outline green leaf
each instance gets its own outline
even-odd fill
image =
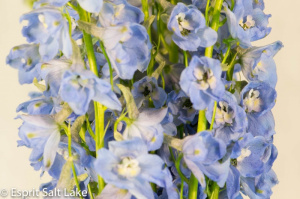
[[[248,83],[247,81],[236,81],[235,84],[235,89],[239,94],[241,91]]]
[[[46,86],[42,84],[39,83],[36,77],[33,79],[33,84],[42,92],[44,92],[46,90]]]
[[[117,85],[122,92],[126,101],[126,105],[128,114],[130,119],[137,119],[139,114],[139,112],[129,88],[124,86],[120,84],[117,84]]]
[[[165,66],[165,62],[163,61],[162,61],[156,70],[153,72],[152,77],[155,77],[153,78],[158,79],[163,70],[164,66]]]
[[[163,10],[169,14],[171,13],[174,7],[174,5],[169,2],[165,0],[158,0],[159,5],[160,4],[163,9]]]
[[[226,64],[221,64],[222,71],[227,71],[230,67],[230,65]]]
[[[183,140],[176,138],[173,137],[169,135],[165,134],[164,133],[164,138],[163,143],[166,144],[171,147],[178,150],[178,151],[182,151],[182,148]]]
[[[148,30],[153,22],[155,21],[153,20],[157,17],[155,15],[151,15],[145,22],[144,20],[143,26]]]
[[[60,124],[64,123],[65,121],[73,111],[72,110],[67,103],[64,103],[64,104],[61,111],[54,115],[54,118],[57,123]]]
[[[76,64],[84,66],[84,62],[83,62],[79,46],[77,44],[75,41],[76,40],[71,39],[73,52],[72,54],[71,61],[72,59],[72,64]]]
[[[83,116],[80,116],[76,119],[71,128],[71,134],[72,138],[75,142],[79,142],[79,137],[80,139],[79,133],[85,120],[85,115],[81,115]]]
[[[99,27],[98,28],[96,24],[89,23],[84,21],[78,20],[78,24],[79,28],[85,31],[86,33],[91,34],[101,39],[104,32],[104,28]]]
[[[66,189],[69,193],[73,188],[75,186],[72,186],[71,178],[72,172],[72,163],[73,163],[71,158],[69,158],[66,162],[62,169],[59,179],[57,183],[57,187],[61,189]]]

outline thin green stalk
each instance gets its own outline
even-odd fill
[[[99,41],[102,52],[109,66],[110,78],[110,82],[112,90],[113,90],[113,69],[109,58],[106,52],[104,45],[102,41]]]
[[[181,182],[180,193],[180,199],[183,199],[183,192],[184,186],[184,182],[181,178]]]
[[[172,41],[171,42],[169,53],[169,61],[173,63],[177,63],[178,61],[178,50],[179,50],[177,45]]]
[[[232,46],[228,46],[227,50],[226,51],[225,55],[222,61],[222,64],[225,64],[230,53],[231,47]]]
[[[94,102],[95,118],[95,133],[96,153],[97,158],[99,149],[103,147],[104,145],[104,141],[100,139],[105,136],[104,135],[104,118],[105,108],[103,105],[98,102]],[[95,75],[99,77],[99,76],[96,59],[93,47],[92,39],[91,35],[87,34],[84,30],[83,33],[83,37],[87,53],[90,69]],[[89,21],[88,14],[85,10],[83,10],[78,4],[78,12],[81,20],[85,21]],[[98,179],[99,195],[103,189],[105,185],[103,178],[102,178],[98,174]]]
[[[162,86],[165,91],[165,80],[162,72],[161,74],[160,77],[161,75]]]
[[[214,105],[213,113],[211,121],[210,130],[214,129],[213,128],[213,126],[215,119],[216,112],[217,106],[217,100],[216,102],[215,100]]]
[[[104,140],[100,138],[104,138],[105,134],[104,125],[104,119],[105,109],[106,109],[104,106],[97,102],[94,103],[95,109],[95,120],[96,122],[95,127],[96,132],[95,137],[96,151],[96,155],[98,158],[98,150],[104,147]],[[98,176],[98,180],[99,194],[104,189],[105,185],[105,183],[103,179],[99,174]]]
[[[87,129],[92,138],[95,139],[95,135],[91,127],[88,117],[88,115],[86,115],[86,123]]]
[[[91,199],[95,199],[94,198],[90,185],[90,184],[87,185],[88,189],[89,195]]]
[[[212,191],[211,194],[210,199],[218,199],[219,195],[219,190],[220,192],[219,187],[216,182],[214,182],[212,187]]]
[[[182,180],[184,180],[188,185],[189,181],[186,177],[187,176],[183,176],[185,175],[181,172],[180,165],[181,159],[183,158],[183,154],[181,153],[177,158],[177,160],[175,162],[175,166],[179,175]]]
[[[211,28],[217,32],[219,28],[220,18],[220,14],[223,2],[223,0],[216,0],[214,9],[213,16],[211,24]],[[209,46],[211,47],[207,47],[205,51],[205,56],[210,57],[212,57],[213,51],[213,47],[215,46]]]
[[[209,12],[210,0],[207,0],[206,8],[205,13],[206,25],[209,26],[209,23],[208,25],[209,21],[208,12]]]
[[[234,69],[234,67],[237,55],[237,52],[236,52],[233,57],[229,65],[229,69],[227,71],[227,76],[226,74],[227,78],[225,78],[229,81],[233,81],[232,80]]]
[[[68,148],[69,158],[72,158],[72,140],[70,123],[69,123],[66,134],[67,134],[68,138]],[[83,199],[82,194],[81,196],[81,191],[79,183],[77,176],[77,175],[74,164],[73,160],[70,161],[72,161],[71,164],[73,174],[76,186],[77,186],[79,193],[81,199]]]
[[[188,66],[188,58],[187,51],[183,51],[184,59],[184,63],[187,68]]]

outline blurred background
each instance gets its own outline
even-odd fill
[[[285,46],[275,57],[279,79],[276,89],[278,93],[277,103],[273,111],[276,122],[276,127],[275,144],[278,148],[279,154],[273,168],[277,174],[280,182],[273,190],[274,191],[272,199],[293,198],[299,198],[300,162],[300,132],[299,128],[300,122],[300,38],[300,25],[297,14],[299,13],[300,1],[290,0],[283,1],[265,0],[266,9],[264,13],[271,14],[270,25],[273,29],[271,33],[267,38],[255,43],[255,45],[265,45],[273,42],[277,40],[281,40]],[[14,119],[17,115],[15,111],[16,107],[21,103],[29,99],[28,94],[29,91],[36,91],[36,88],[30,85],[18,85],[18,72],[5,64],[5,59],[12,47],[26,42],[21,33],[22,26],[19,22],[19,17],[24,13],[29,11],[29,7],[24,2],[24,0],[0,0],[0,109],[0,190],[6,188],[6,189],[17,188],[23,190],[27,190],[38,189],[39,185],[50,180],[49,176],[40,177],[40,172],[36,172],[30,165],[28,159],[31,151],[25,147],[17,148],[18,132],[18,128],[22,122]]]

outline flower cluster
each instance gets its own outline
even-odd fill
[[[22,33],[29,43],[12,48],[7,58],[7,64],[19,70],[19,84],[34,84],[38,90],[29,94],[30,99],[18,106],[17,111],[21,113],[17,118],[23,121],[20,128],[18,146],[25,146],[33,150],[29,159],[32,167],[43,174],[47,172],[52,178],[51,182],[41,185],[41,190],[66,189],[70,192],[75,189],[88,192],[87,198],[159,199],[200,198],[238,199],[246,195],[252,198],[270,198],[273,186],[279,182],[272,166],[278,154],[273,142],[275,122],[271,111],[275,104],[277,95],[275,89],[277,81],[276,66],[273,58],[283,45],[280,41],[261,47],[252,46],[252,42],[266,37],[272,29],[268,25],[269,15],[264,13],[264,0],[234,0],[230,1],[190,0],[182,2],[159,0],[155,1],[113,0],[35,0],[32,11],[21,16],[20,20],[24,25]]]

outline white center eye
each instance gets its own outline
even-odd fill
[[[118,174],[127,178],[131,177],[135,177],[136,176],[140,173],[141,169],[139,166],[139,162],[135,159],[129,158],[131,157],[125,157],[127,158],[123,158],[121,162],[117,166],[117,168]]]
[[[219,103],[219,107],[217,109],[216,113],[215,120],[217,124],[217,125],[232,124],[233,122],[234,116],[235,118],[234,111],[230,109],[230,108],[226,102],[220,101]]]
[[[250,15],[249,14],[246,18],[246,20],[242,19],[240,20],[239,25],[245,30],[247,30],[255,26],[255,21],[254,21],[252,16]]]
[[[194,71],[194,75],[197,80],[198,85],[199,89],[204,90],[208,89],[210,87],[212,89],[214,89],[216,86],[216,79],[211,69],[210,69],[206,67],[201,67],[203,68],[196,67]]]
[[[250,156],[251,155],[251,151],[248,149],[243,148],[241,151],[241,154],[237,159],[238,162],[242,161],[243,159]]]
[[[244,98],[243,103],[246,112],[259,112],[261,109],[262,102],[260,98],[259,97],[260,94],[258,90],[255,90],[251,89],[246,97]]]
[[[187,36],[191,31],[192,29],[193,31],[193,27],[191,27],[189,21],[185,19],[185,14],[183,13],[178,13],[180,14],[176,15],[177,23],[178,21],[179,29],[180,31],[183,36]]]

